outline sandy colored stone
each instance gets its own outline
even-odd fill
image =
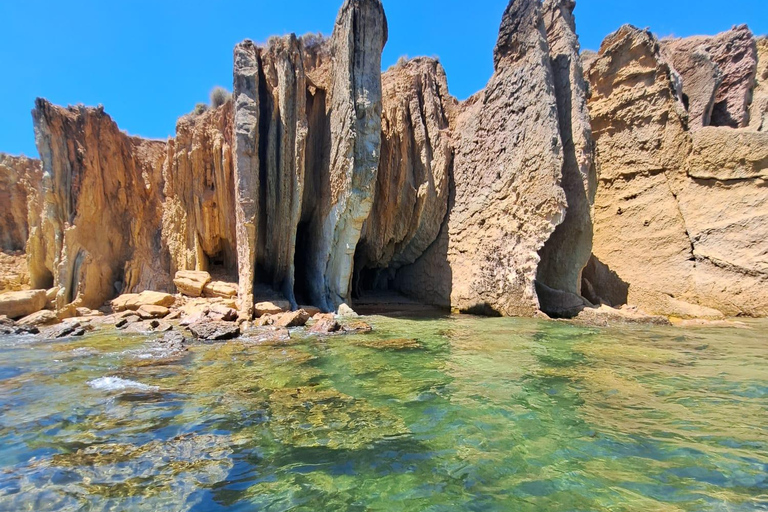
[[[274,324],[279,327],[297,327],[304,326],[310,318],[309,314],[304,310],[300,310],[296,311],[288,312],[279,315]]]
[[[190,297],[203,297],[203,290],[208,283],[211,282],[211,274],[201,270],[179,270],[173,279],[173,283],[181,294]]]
[[[357,249],[355,267],[358,274],[358,289],[378,289],[393,279],[396,270],[415,261],[438,236],[447,209],[451,166],[453,158],[450,140],[449,122],[456,102],[448,93],[447,79],[444,70],[438,61],[427,57],[400,62],[382,75],[382,138],[381,155],[372,210],[363,227],[360,244]]]
[[[42,310],[26,316],[18,320],[16,323],[21,326],[40,326],[56,324],[60,321],[56,314],[52,311],[48,310]]]
[[[176,300],[174,296],[166,293],[150,291],[145,291],[138,294],[123,294],[110,302],[113,311],[118,312],[129,310],[135,311],[144,306],[161,306],[167,308],[173,306]]]
[[[37,99],[33,116],[37,144],[45,172],[39,197],[30,211],[30,235],[28,247],[31,286],[43,288],[59,286],[64,290],[57,298],[58,309],[68,303],[97,309],[107,300],[122,292],[130,293],[148,289],[165,290],[171,287],[167,257],[158,241],[162,219],[162,172],[166,143],[131,137],[120,131],[112,119],[100,108],[75,107],[65,108],[55,106],[42,99]]]
[[[40,161],[22,156],[16,157],[0,153],[0,217],[0,251],[23,251],[26,246],[28,235],[28,205],[32,195],[36,195],[42,181],[42,166]]]
[[[560,136],[553,74],[540,2],[533,0],[511,1],[504,14],[494,55],[494,73],[485,89],[462,103],[452,129],[455,151],[453,168],[455,192],[449,202],[449,212],[438,239],[417,262],[398,273],[397,287],[412,296],[441,306],[452,306],[461,311],[492,314],[532,316],[540,307],[533,287],[540,259],[538,252],[563,220],[566,209],[566,197],[560,185],[564,159]]]
[[[142,305],[137,311],[138,315],[143,319],[157,319],[166,317],[170,311],[169,309],[163,306],[149,305]]]
[[[599,183],[596,201],[593,259],[584,275],[597,296],[612,305],[635,304],[648,313],[681,317],[762,316],[768,313],[768,275],[763,256],[768,250],[768,198],[765,185],[767,133],[719,127],[707,127],[689,131],[685,121],[686,113],[678,95],[674,73],[660,51],[659,43],[652,34],[627,25],[607,38],[588,72],[592,93],[589,104],[596,149]]]
[[[238,288],[237,284],[220,281],[211,281],[204,286],[203,291],[203,295],[206,297],[233,298],[237,297],[238,293]]]
[[[287,301],[272,301],[270,302],[263,302],[257,303],[254,307],[254,316],[258,318],[264,315],[276,315],[290,310],[290,303]]]
[[[4,315],[12,319],[18,319],[40,311],[46,305],[46,297],[45,290],[28,290],[24,291],[7,292],[0,295],[0,315]]]
[[[168,142],[166,157],[163,168],[164,188],[162,240],[169,253],[171,276],[180,270],[215,269],[235,275],[237,267],[235,236],[234,177],[232,152],[234,107],[232,101],[227,101],[223,106],[210,109],[199,115],[189,114],[180,118],[176,125],[176,137]]]
[[[581,292],[582,271],[591,256],[593,230],[592,211],[597,184],[590,119],[587,107],[587,88],[579,52],[579,45],[573,12],[576,3],[571,0],[545,0],[543,13],[553,74],[561,141],[563,145],[562,187],[566,195],[567,207],[564,220],[555,230],[539,252],[541,259],[537,271],[537,295],[542,309],[549,314],[551,308],[539,290],[538,284],[564,293],[578,296]],[[562,312],[562,303],[557,301],[551,307]]]
[[[768,131],[768,36],[763,36],[756,39],[756,47],[758,58],[756,74],[756,84],[752,96],[752,101],[750,109],[750,120],[749,129],[756,131]]]
[[[0,251],[0,293],[8,291],[18,291],[30,289],[30,278],[27,263],[27,259],[25,255],[19,251],[8,253]]]

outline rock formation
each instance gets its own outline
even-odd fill
[[[596,177],[594,165],[591,128],[586,99],[587,87],[584,81],[573,12],[576,3],[572,0],[546,0],[544,4],[544,18],[550,50],[550,59],[552,64],[564,161],[562,172],[562,185],[568,205],[564,221],[555,230],[540,252],[541,258],[537,276],[537,288],[542,310],[555,316],[558,312],[543,299],[542,286],[576,295],[581,293],[582,270],[590,259],[592,248],[592,209],[596,188]]]
[[[35,288],[62,287],[56,302],[59,308],[71,302],[78,306],[97,308],[120,291],[167,290],[171,283],[160,242],[163,180],[162,171],[166,150],[165,142],[143,140],[125,135],[101,108],[76,107],[67,109],[54,106],[44,100],[38,100],[33,114],[37,144],[43,163],[43,176],[39,215],[31,225],[28,247],[31,285]]]
[[[96,308],[118,295],[153,291],[222,298],[233,320],[236,293],[240,318],[252,319],[255,302],[274,301],[281,308],[335,310],[358,293],[392,289],[432,304],[481,314],[574,316],[591,303],[614,306],[635,305],[650,314],[686,316],[768,315],[768,129],[768,44],[740,26],[717,36],[658,41],[651,33],[627,25],[607,38],[598,53],[580,53],[571,0],[512,0],[504,13],[494,54],[494,73],[486,88],[462,103],[449,96],[446,74],[436,59],[403,60],[382,75],[380,54],[387,39],[387,22],[380,0],[344,0],[331,37],[287,35],[258,46],[247,39],[234,48],[234,97],[219,107],[181,117],[173,140],[151,141],[125,135],[101,108],[57,107],[38,99],[33,116],[41,162],[0,156],[0,218],[0,249],[27,249],[30,287],[47,290],[57,309]],[[10,288],[26,287],[20,275]]]
[[[169,275],[173,276],[179,270],[208,270],[226,274],[235,274],[237,270],[233,160],[232,156],[233,136],[233,102],[229,101],[220,107],[208,110],[200,115],[189,114],[179,119],[176,129],[176,137],[168,142],[165,162],[163,168],[163,199],[162,240],[169,253],[170,259]]]
[[[387,37],[386,21],[380,0],[347,0],[340,10],[331,41],[318,41],[313,38],[273,38],[266,48],[258,48],[248,40],[235,48],[235,170],[237,193],[238,250],[240,263],[241,308],[247,311],[252,304],[254,283],[264,283],[279,288],[295,307],[295,287],[299,287],[308,300],[329,311],[349,298],[355,250],[363,225],[370,211],[378,166],[381,131],[381,53]],[[295,261],[298,257],[301,268],[301,283],[295,284]]]
[[[0,212],[0,250],[12,252],[25,250],[28,235],[28,220],[29,202],[37,192],[42,178],[41,161],[24,157],[15,157],[0,153],[0,204],[2,208]]]
[[[707,126],[727,126],[735,128],[742,128],[749,125],[749,108],[756,79],[757,49],[755,39],[746,25],[740,25],[731,30],[712,37],[698,36],[681,39],[670,39],[662,42],[665,58],[681,76],[683,97],[679,99],[688,104],[692,127]]]
[[[539,259],[538,252],[563,220],[566,208],[566,197],[560,185],[564,160],[559,128],[555,85],[541,5],[537,0],[512,1],[505,11],[494,55],[495,72],[485,89],[460,105],[453,130],[455,153],[453,165],[454,190],[445,224],[438,239],[417,263],[404,269],[398,279],[399,288],[426,301],[451,306],[462,311],[508,315],[532,315],[540,307],[534,287]]]
[[[587,73],[592,90],[589,106],[595,143],[599,183],[595,205],[594,259],[585,273],[585,284],[609,305],[632,303],[651,313],[684,316],[717,316],[720,312],[731,315],[765,315],[768,310],[765,257],[768,252],[768,193],[763,183],[768,172],[767,134],[714,126],[689,131],[683,98],[679,96],[676,72],[663,57],[658,40],[650,33],[627,25],[607,38]],[[716,98],[741,98],[744,82],[753,73],[721,59],[729,54],[743,65],[743,55],[730,44],[728,52],[713,53],[713,58],[725,75]],[[744,119],[744,103],[725,101],[731,119]],[[736,34],[717,38],[740,42],[744,29],[738,28]],[[738,68],[741,80],[728,79],[728,72]],[[682,91],[687,90],[683,74]]]
[[[753,92],[752,103],[750,110],[750,122],[749,129],[757,131],[768,131],[768,37],[764,36],[757,39],[756,44],[758,59],[756,78],[756,85]]]
[[[372,210],[364,226],[361,240],[357,250],[355,266],[359,289],[377,289],[390,287],[398,269],[416,261],[437,237],[447,210],[451,169],[453,156],[450,140],[450,122],[455,106],[455,100],[449,96],[446,75],[441,65],[435,59],[420,58],[401,62],[383,74],[382,150]]]

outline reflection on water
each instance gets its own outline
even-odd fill
[[[187,352],[164,353],[149,337],[100,335],[52,344],[28,338],[0,338],[0,510],[273,511],[455,510],[500,511],[768,511],[768,322],[754,322],[746,329],[680,329],[660,327],[587,328],[529,320],[472,318],[404,319],[372,317],[375,333],[324,340],[294,332],[292,341],[275,346],[240,342],[194,346]]]

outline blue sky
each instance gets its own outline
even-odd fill
[[[0,97],[6,98],[0,119],[0,151],[36,155],[30,112],[35,98],[41,96],[57,104],[102,104],[121,128],[131,134],[161,139],[174,134],[176,119],[206,100],[211,87],[219,84],[231,89],[232,47],[243,38],[264,41],[272,34],[319,32],[329,34],[342,0],[251,0],[247,1],[153,0],[1,0],[0,5]],[[389,21],[389,41],[383,55],[384,69],[402,56],[437,55],[447,70],[450,92],[462,99],[483,88],[492,72],[492,51],[506,0],[383,0]],[[603,38],[624,23],[650,28],[660,35],[716,34],[738,23],[748,23],[755,34],[768,34],[768,0],[729,0],[726,4],[712,0],[579,0],[576,12],[578,29],[583,48],[598,49]]]

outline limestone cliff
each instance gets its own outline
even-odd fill
[[[349,299],[354,254],[364,223],[370,212],[379,161],[381,130],[381,53],[387,37],[386,19],[379,0],[347,0],[340,10],[331,41],[319,41],[314,38],[273,38],[265,49],[247,41],[235,48],[235,164],[241,304],[246,311],[252,303],[254,285],[260,282],[278,288],[295,307],[295,289],[309,301],[329,311]],[[300,260],[300,282],[296,283],[296,258]]]
[[[26,246],[28,235],[28,219],[29,203],[37,192],[42,179],[41,161],[24,157],[16,157],[0,153],[0,206],[0,251],[23,251]]]
[[[125,135],[101,108],[57,107],[38,99],[33,117],[42,164],[0,157],[0,205],[0,245],[9,251],[27,246],[31,287],[61,287],[55,304],[97,307],[120,292],[176,291],[172,278],[178,270],[205,270],[238,281],[240,316],[250,319],[255,300],[281,294],[294,309],[303,303],[332,311],[354,294],[393,289],[429,303],[472,313],[531,316],[540,310],[568,317],[591,303],[634,304],[651,313],[685,316],[768,315],[768,158],[767,40],[754,38],[745,25],[715,36],[658,41],[651,33],[626,25],[606,39],[598,54],[579,54],[572,0],[512,0],[504,12],[494,56],[494,72],[486,88],[462,103],[449,96],[446,74],[436,59],[403,60],[382,75],[381,54],[388,28],[381,0],[344,0],[331,37],[287,35],[258,46],[247,39],[234,48],[234,97],[219,107],[180,118],[173,140],[151,141]]]
[[[233,136],[233,103],[229,101],[223,105],[198,115],[190,114],[181,118],[176,125],[176,137],[168,142],[163,172],[162,242],[168,251],[170,259],[170,275],[174,276],[177,270],[205,270],[234,275],[237,269],[235,223],[233,160],[232,156]]]
[[[658,40],[649,32],[626,26],[607,38],[587,73],[592,90],[589,106],[594,137],[599,181],[595,215],[594,258],[585,274],[585,284],[606,302],[615,305],[630,302],[652,313],[692,316],[718,315],[709,307],[727,314],[765,315],[768,310],[765,257],[768,252],[766,233],[768,214],[768,197],[764,183],[768,166],[766,134],[720,127],[688,129],[688,113],[679,89],[686,90],[685,73],[681,79],[663,56]],[[744,104],[729,99],[742,97],[743,81],[754,73],[718,58],[719,53],[713,59],[723,71],[723,83],[738,89],[717,93],[726,100],[729,119],[744,119]],[[728,72],[738,68],[739,81],[728,77]],[[743,66],[743,55],[735,51],[733,58]]]
[[[592,210],[596,188],[596,176],[593,158],[593,146],[589,114],[587,108],[587,87],[584,80],[573,11],[576,3],[572,0],[546,0],[544,4],[544,18],[550,50],[550,59],[552,64],[560,133],[563,146],[562,186],[566,195],[568,205],[565,218],[540,251],[541,259],[537,274],[537,285],[577,295],[581,294],[581,276],[592,252]],[[542,310],[556,315],[555,308],[548,304],[546,300],[540,300]]]
[[[416,261],[438,236],[447,209],[453,153],[450,141],[450,121],[455,109],[455,100],[449,96],[446,75],[439,62],[425,57],[399,63],[383,75],[382,151],[372,210],[364,226],[361,240],[357,250],[355,266],[359,290],[391,288],[397,270]]]
[[[566,208],[566,197],[560,185],[564,161],[559,129],[555,85],[541,3],[535,0],[511,1],[504,14],[494,55],[495,72],[485,89],[462,104],[456,118],[453,136],[455,151],[453,166],[454,191],[443,231],[428,253],[414,265],[404,270],[398,280],[400,288],[425,300],[448,305],[463,311],[508,315],[533,315],[539,306],[534,286],[539,260],[538,252],[563,220]]]
[[[54,106],[44,100],[38,100],[33,115],[37,145],[44,165],[39,215],[31,225],[28,247],[31,284],[35,288],[49,288],[54,285],[62,288],[56,301],[59,307],[72,302],[79,306],[97,308],[120,291],[169,290],[170,281],[160,242],[163,179],[162,169],[166,151],[166,142],[145,140],[125,135],[101,108],[72,107],[67,109]]]

